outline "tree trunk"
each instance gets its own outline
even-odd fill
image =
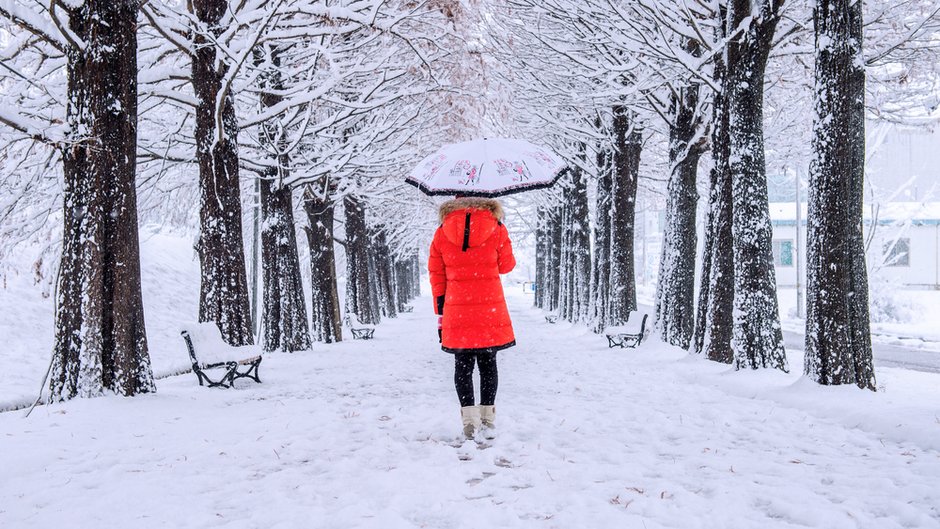
[[[301,275],[293,213],[292,193],[289,187],[278,185],[276,181],[263,178],[261,182],[262,240],[264,350],[269,351],[280,349],[286,351],[308,350],[311,346]]]
[[[561,291],[560,283],[561,277],[561,244],[562,240],[561,213],[561,206],[540,206],[538,222],[542,235],[541,252],[538,264],[541,274],[537,281],[537,289],[536,296],[542,309],[554,313],[558,311]]]
[[[219,60],[213,40],[224,30],[219,24],[228,7],[227,0],[193,0],[192,5],[201,27],[194,34],[194,53],[192,57],[192,80],[197,101],[195,132],[200,183],[200,235],[197,247],[200,256],[201,278],[199,321],[216,321],[224,338],[230,345],[239,346],[253,343],[242,233],[242,214],[240,197],[237,140],[238,131],[232,93],[222,93],[222,82],[228,68],[224,60]],[[207,29],[213,37],[205,34]]]
[[[732,239],[732,190],[730,166],[730,151],[728,103],[726,92],[722,90],[713,94],[712,105],[711,149],[713,161],[713,167],[710,173],[707,215],[704,236],[701,281],[697,314],[695,338],[695,351],[716,362],[731,364],[734,358],[731,342],[733,333],[734,277]],[[720,55],[715,58],[714,81],[723,87],[727,78],[726,60]],[[726,14],[726,4],[719,2],[719,19],[724,21]],[[718,38],[726,38],[724,27],[720,25]]]
[[[394,282],[396,291],[397,307],[399,312],[404,311],[405,305],[411,302],[415,297],[415,275],[413,269],[415,261],[415,256],[410,252],[407,257],[403,258],[399,257],[395,257],[395,278]]]
[[[413,275],[412,289],[412,299],[419,297],[421,294],[421,272],[422,268],[417,250],[411,257],[411,267]]]
[[[592,297],[590,318],[594,332],[601,333],[607,326],[607,316],[610,299],[611,213],[612,172],[611,163],[611,153],[604,144],[598,147],[596,161],[598,172],[596,195],[594,238],[594,251],[591,287]]]
[[[127,396],[155,391],[147,343],[142,301],[136,193],[137,81],[136,38],[138,3],[132,0],[115,0],[111,2],[87,2],[69,11],[69,30],[86,42],[85,50],[69,49],[67,53],[68,94],[67,120],[74,137],[64,152],[64,241],[59,277],[53,360],[50,375],[50,399],[55,400],[96,396],[108,391]]]
[[[319,342],[330,343],[342,341],[340,304],[338,294],[334,247],[334,218],[335,204],[327,197],[321,197],[314,190],[312,186],[308,186],[304,192],[303,206],[308,220],[308,226],[305,230],[309,248],[311,277],[312,321],[312,338]]]
[[[378,296],[380,310],[383,315],[390,318],[397,318],[398,304],[396,298],[396,291],[394,287],[394,261],[387,242],[387,237],[384,228],[373,229],[372,239],[374,251],[373,251],[376,275],[375,290]]]
[[[346,313],[357,316],[360,323],[367,325],[373,325],[380,323],[377,302],[374,298],[370,258],[370,246],[366,220],[366,214],[364,206],[359,198],[353,195],[347,195],[344,200],[345,217],[347,274],[346,283]]]
[[[538,206],[536,214],[536,243],[535,256],[536,260],[535,269],[535,288],[533,305],[537,308],[543,309],[547,306],[545,293],[547,289],[547,268],[548,250],[546,218],[547,215],[545,206]]]
[[[573,275],[572,270],[572,234],[573,228],[571,218],[571,208],[568,202],[571,197],[572,175],[569,171],[562,179],[561,184],[563,192],[562,197],[562,203],[559,208],[560,230],[560,245],[558,249],[559,270],[558,275],[558,314],[561,319],[567,320],[571,319],[571,296]]]
[[[734,355],[731,342],[733,334],[734,280],[734,266],[732,232],[733,195],[729,163],[727,98],[717,94],[714,99],[713,144],[712,148],[714,164],[710,176],[708,215],[706,225],[701,279],[700,298],[697,317],[698,329],[696,341],[696,350],[710,360],[729,364],[733,363]]]
[[[862,388],[875,389],[869,324],[867,275],[864,252],[862,194],[864,176],[865,134],[864,112],[865,76],[862,52],[862,2],[846,0],[817,0],[814,15],[816,49],[814,155],[810,168],[807,269],[808,296],[807,304],[805,374],[822,385],[855,384]]]
[[[664,342],[686,349],[690,347],[694,323],[694,287],[697,238],[696,227],[696,212],[697,194],[696,183],[698,162],[702,152],[699,140],[700,122],[698,112],[700,92],[700,86],[694,83],[680,89],[672,98],[671,113],[674,120],[669,126],[669,155],[671,170],[668,186],[668,199],[656,299],[656,312],[657,326]]]
[[[548,267],[549,281],[551,288],[548,293],[549,297],[549,305],[548,310],[553,313],[557,313],[560,309],[562,288],[561,289],[563,260],[562,259],[563,235],[563,228],[562,224],[563,210],[562,206],[555,206],[550,210],[549,221],[549,229],[550,233],[549,242],[550,257],[548,261]]]
[[[279,123],[271,121],[262,125],[260,137],[262,143],[268,152],[269,162],[274,166],[260,182],[262,241],[263,296],[263,346],[266,351],[281,349],[288,351],[306,350],[311,348],[311,342],[304,298],[293,211],[292,189],[282,184],[289,173],[290,157],[282,152],[286,145],[283,130]],[[271,68],[263,72],[259,79],[261,83],[261,107],[269,108],[279,104],[283,98],[278,92],[284,88],[280,69],[280,48],[274,47],[269,54]],[[256,57],[256,64],[263,64],[264,57],[259,53]]]
[[[613,130],[614,134],[614,172],[613,176],[611,242],[610,301],[608,318],[611,325],[622,325],[628,320],[630,312],[637,309],[634,256],[634,236],[636,199],[640,158],[642,147],[642,135],[634,114],[623,106],[616,106],[614,110]]]
[[[787,371],[787,364],[779,318],[772,253],[772,229],[769,213],[763,134],[763,80],[767,58],[770,50],[782,0],[764,0],[756,4],[751,0],[732,0],[728,12],[728,28],[747,27],[728,42],[727,59],[727,83],[723,86],[728,96],[730,163],[734,193],[732,226],[734,262],[734,347],[736,368],[775,368]]]
[[[576,168],[571,173],[571,185],[569,189],[569,199],[565,201],[569,212],[569,224],[570,228],[569,243],[569,320],[576,323],[588,321],[590,314],[591,260],[589,206],[586,177],[582,169]],[[582,144],[582,153],[586,150]]]

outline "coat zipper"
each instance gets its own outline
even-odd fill
[[[466,252],[469,247],[470,230],[471,212],[466,213],[464,235],[463,240],[462,251]]]

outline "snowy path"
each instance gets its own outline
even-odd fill
[[[603,339],[564,325],[548,326],[523,297],[512,300],[520,347],[500,354],[499,438],[485,451],[470,443],[454,448],[460,421],[451,383],[452,357],[438,351],[428,300],[417,300],[415,313],[381,324],[373,342],[347,342],[308,353],[269,355],[262,366],[263,385],[243,384],[235,391],[212,391],[196,386],[192,374],[161,381],[158,394],[131,399],[105,398],[40,408],[26,421],[20,412],[0,414],[0,528],[54,527],[413,528],[543,527],[548,528],[743,528],[790,527],[851,528],[940,527],[940,392],[937,375],[883,369],[878,375],[886,390],[876,395],[851,389],[819,388],[780,373],[728,373],[725,367],[691,358],[651,340],[639,351],[608,351]],[[473,454],[471,462],[457,459],[463,450]]]

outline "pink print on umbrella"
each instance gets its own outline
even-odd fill
[[[556,162],[552,157],[543,151],[539,150],[528,152],[523,154],[536,160],[540,164],[545,167],[551,167],[555,166]]]
[[[453,178],[459,178],[458,183],[461,185],[476,185],[479,180],[479,174],[477,166],[471,164],[470,160],[459,160],[451,170],[450,175]]]
[[[424,167],[427,171],[423,178],[423,180],[427,181],[437,173],[446,160],[446,156],[442,154],[439,154],[424,164]]]
[[[511,176],[513,182],[518,182],[527,181],[529,178],[529,174],[524,164],[520,162],[513,162],[503,159],[497,159],[493,161],[497,167],[497,171],[500,177],[504,177]]]

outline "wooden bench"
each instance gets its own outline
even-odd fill
[[[352,318],[348,313],[343,320],[349,328],[354,339],[369,340],[374,339],[374,327],[353,327]]]
[[[545,321],[550,324],[554,324],[557,323],[559,317],[556,313],[551,315],[546,315],[545,317]]]
[[[180,332],[188,350],[193,370],[201,387],[205,383],[210,387],[232,387],[236,379],[249,378],[260,384],[259,369],[262,358],[256,346],[233,347],[224,342],[218,327],[214,322],[188,324]],[[205,371],[219,369],[223,371],[222,377],[214,381]]]
[[[412,313],[414,309],[415,308],[411,305],[403,305],[399,312],[404,313]]]
[[[636,324],[640,312],[629,312],[627,323],[616,328],[608,328],[605,332],[609,344],[609,348],[617,347],[626,348],[636,348],[642,341],[645,335],[645,327],[648,315],[644,313],[638,327]]]

